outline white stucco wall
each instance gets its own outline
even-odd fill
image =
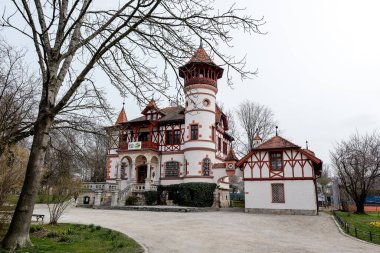
[[[282,181],[278,180],[274,181],[268,181],[244,181],[245,189],[245,207],[248,208],[273,209],[285,209],[308,210],[317,210],[316,203],[315,187],[312,180],[286,180]],[[270,185],[274,183],[284,183],[285,203],[272,203],[272,189]]]

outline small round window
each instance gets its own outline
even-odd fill
[[[210,100],[206,99],[204,99],[203,102],[203,106],[208,107],[210,104]]]

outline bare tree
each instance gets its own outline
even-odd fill
[[[33,131],[32,130],[35,118],[37,99],[36,99],[38,79],[32,74],[23,59],[26,53],[25,50],[16,49],[0,38],[0,124],[0,156],[12,146],[21,140],[32,135]]]
[[[77,131],[70,129],[62,129],[58,130],[53,130],[51,133],[52,138],[50,139],[46,155],[40,193],[43,198],[44,203],[47,203],[50,214],[50,224],[56,224],[58,220],[67,207],[74,202],[80,191],[80,183],[79,172],[81,169],[80,161],[82,157],[80,144],[77,137]]]
[[[275,130],[276,122],[274,118],[274,114],[271,109],[263,105],[250,101],[245,101],[241,103],[236,111],[236,114],[241,126],[242,132],[241,134],[237,134],[235,138],[237,141],[237,145],[240,145],[240,151],[244,154],[248,153],[254,146],[254,137],[259,136],[262,140],[266,140]]]
[[[366,196],[376,180],[376,179],[380,178],[380,135],[375,132],[374,133],[361,135],[357,133],[353,135],[346,141],[340,141],[330,153],[332,165],[335,169],[339,178],[341,184],[343,188],[356,204],[356,213],[360,214],[364,213],[364,204]]]
[[[233,6],[225,11],[214,9],[213,1],[189,0],[133,0],[102,3],[100,7],[91,0],[78,1],[62,0],[42,1],[13,0],[17,12],[2,16],[1,26],[16,29],[32,41],[37,55],[42,84],[37,118],[34,124],[34,135],[23,188],[9,229],[3,241],[3,247],[12,249],[30,244],[29,231],[31,216],[41,176],[41,167],[43,163],[51,128],[56,117],[67,105],[78,89],[89,84],[94,68],[101,68],[108,76],[112,84],[141,101],[146,100],[153,92],[164,93],[169,86],[168,71],[172,69],[176,76],[177,88],[181,87],[177,69],[191,54],[195,48],[194,38],[202,38],[204,42],[224,64],[228,74],[228,82],[231,83],[230,70],[234,70],[244,78],[254,73],[243,70],[245,62],[221,53],[216,46],[221,42],[229,44],[232,39],[230,30],[239,28],[248,33],[260,32],[259,27],[263,22],[242,14],[242,10]],[[24,22],[14,22],[15,18],[20,18]],[[162,68],[156,66],[157,61],[161,63]],[[149,63],[152,58],[156,59]]]

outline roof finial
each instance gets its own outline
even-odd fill
[[[200,38],[200,42],[199,49],[203,48],[203,42],[202,38]]]
[[[276,128],[276,136],[278,136],[278,126],[274,127]]]
[[[123,101],[122,105],[123,103],[122,110],[124,110],[125,102],[125,96],[123,96]]]
[[[308,141],[306,139],[306,149],[308,149]]]

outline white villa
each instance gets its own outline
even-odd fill
[[[230,148],[230,144],[233,139],[228,133],[228,120],[226,116],[216,104],[216,96],[218,91],[217,80],[223,76],[223,70],[212,61],[201,45],[187,64],[179,68],[179,74],[184,80],[185,106],[173,106],[160,109],[152,99],[141,112],[142,116],[128,121],[125,109],[122,109],[114,126],[108,129],[114,133],[114,143],[107,156],[106,174],[106,182],[97,184],[93,183],[85,185],[93,194],[84,195],[78,200],[79,204],[99,205],[109,197],[112,191],[113,197],[110,205],[124,205],[126,197],[131,194],[145,191],[156,190],[158,185],[164,185],[194,182],[201,182],[216,183],[222,191],[219,191],[221,206],[229,206],[229,192],[228,175],[235,175],[235,164],[238,160]]]

